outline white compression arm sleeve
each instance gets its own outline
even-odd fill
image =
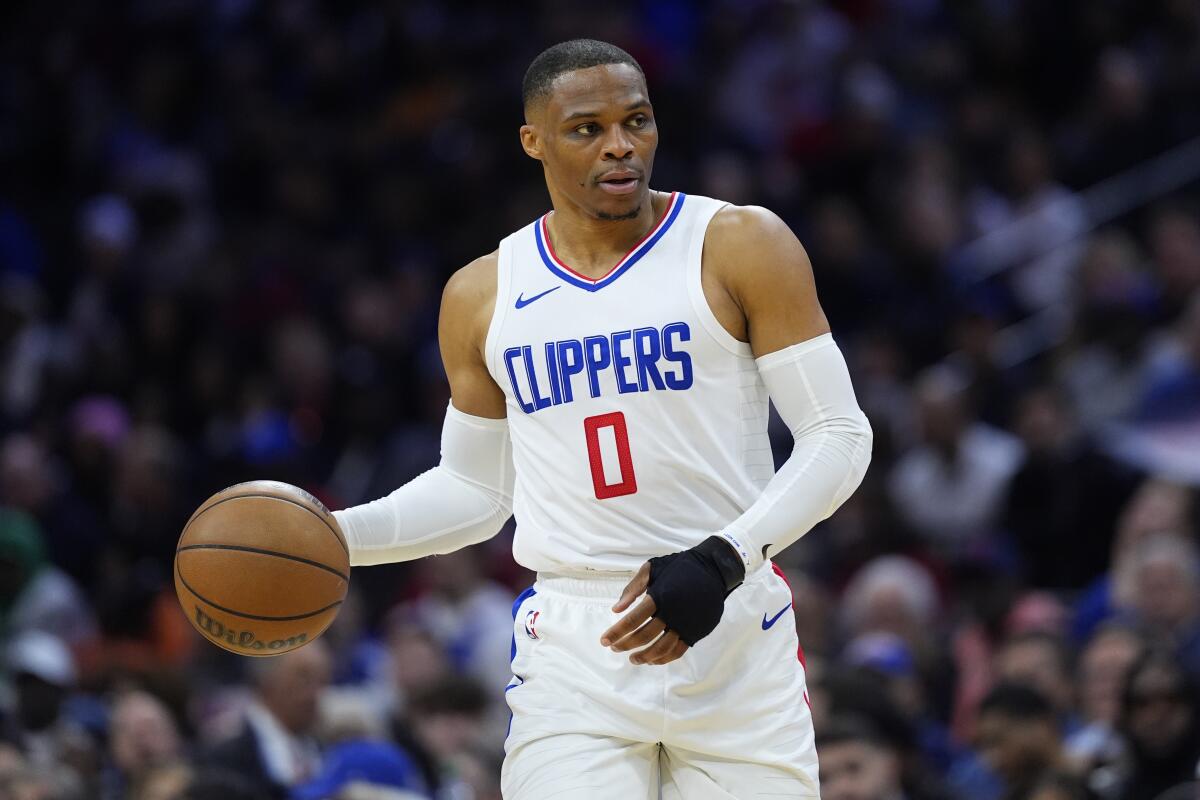
[[[793,452],[751,507],[720,533],[740,554],[748,574],[767,558],[781,551],[830,515],[853,493],[864,477],[870,459],[873,436],[868,421],[857,404],[846,363],[831,334],[827,333],[757,359],[758,368],[777,411],[794,436]]]
[[[440,464],[378,500],[333,512],[346,538],[353,567],[417,559],[429,555],[447,553],[488,539],[496,534],[511,515],[515,475],[507,419],[488,419],[465,414],[449,405],[443,428]]]

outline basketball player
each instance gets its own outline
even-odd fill
[[[809,259],[788,227],[767,210],[649,188],[659,133],[641,67],[628,53],[602,42],[578,39],[551,47],[536,58],[524,78],[523,149],[541,164],[554,209],[455,274],[445,288],[438,332],[452,396],[443,431],[441,464],[380,500],[336,513],[356,566],[408,560],[476,544],[492,536],[515,513],[514,558],[538,577],[514,606],[513,677],[505,695],[513,712],[501,782],[509,800],[819,797],[817,761],[788,587],[769,559],[831,513],[858,487],[869,461],[872,436],[815,293]],[[776,475],[767,438],[768,392],[795,437],[794,451]]]

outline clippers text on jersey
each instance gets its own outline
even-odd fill
[[[682,345],[691,340],[691,330],[685,322],[674,322],[660,327],[645,327],[583,337],[507,348],[503,355],[503,361],[516,399],[525,413],[531,414],[542,409],[568,403],[585,396],[597,398],[614,387],[618,394],[667,390],[678,391],[690,389],[693,382],[692,358]]]

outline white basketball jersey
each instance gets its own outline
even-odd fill
[[[505,394],[516,472],[514,557],[522,566],[540,572],[633,571],[649,558],[691,547],[737,518],[758,496],[775,471],[767,435],[767,395],[749,346],[733,338],[713,316],[700,285],[702,246],[709,220],[725,203],[708,198],[674,193],[662,217],[643,240],[600,279],[587,279],[559,260],[548,238],[545,216],[506,238],[500,243],[496,307],[486,341],[486,366]]]

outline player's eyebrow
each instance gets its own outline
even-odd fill
[[[574,112],[563,119],[564,123],[578,119],[596,117],[602,112],[590,110],[582,110]],[[624,110],[628,112],[651,105],[646,98],[639,98],[626,106]]]

